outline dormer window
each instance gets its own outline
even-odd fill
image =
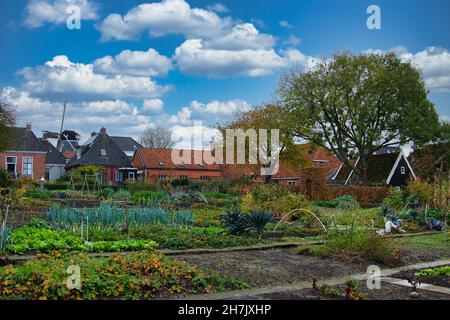
[[[100,150],[101,156],[106,156],[106,150],[105,149],[102,149]]]
[[[160,167],[163,167],[164,166],[164,162],[162,161],[160,161],[159,164]]]

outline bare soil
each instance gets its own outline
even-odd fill
[[[411,288],[385,283],[381,283],[381,289],[377,290],[371,290],[367,289],[365,281],[360,281],[358,287],[358,292],[364,295],[363,300],[450,300],[450,296],[446,294],[432,292],[418,289],[417,292],[421,295],[417,298],[410,297]],[[265,299],[274,300],[345,300],[345,285],[340,285],[335,287],[342,293],[339,297],[333,297],[324,295],[320,290],[308,289],[279,293],[264,294],[262,295],[247,296],[243,299],[256,300],[267,300]]]
[[[263,287],[275,285],[291,284],[295,282],[309,280],[313,277],[320,279],[349,274],[366,272],[367,268],[371,263],[365,262],[359,262],[350,263],[343,261],[337,261],[315,257],[301,255],[294,253],[293,249],[275,249],[271,250],[250,251],[242,252],[232,252],[196,255],[183,255],[175,256],[176,259],[182,260],[199,267],[203,269],[211,269],[221,274],[236,277],[241,279],[250,287]]]

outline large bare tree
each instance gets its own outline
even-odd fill
[[[11,128],[15,125],[15,116],[10,105],[4,101],[0,101],[0,151],[4,150],[11,146],[12,140]]]
[[[152,148],[158,148],[169,149],[173,147],[175,143],[172,139],[172,130],[166,128],[160,127],[147,127],[144,131],[140,139],[141,144],[145,147]]]

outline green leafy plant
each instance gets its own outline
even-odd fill
[[[254,228],[259,235],[263,232],[264,228],[268,222],[272,219],[272,214],[266,211],[254,211],[247,215],[246,218],[250,228]]]
[[[201,294],[219,291],[244,289],[246,285],[241,281],[211,272],[203,272],[182,262],[172,260],[161,254],[149,250],[124,256],[119,254],[103,259],[96,259],[82,253],[62,255],[43,255],[19,265],[12,265],[0,268],[0,292],[2,292],[2,299],[53,300],[85,299],[90,300],[102,298],[125,299],[137,299],[166,298],[189,294]],[[66,283],[68,265],[78,265],[82,271],[83,278],[80,289],[69,289]]]
[[[442,267],[425,269],[415,273],[416,276],[450,276],[450,266],[444,266]]]
[[[221,222],[223,226],[227,229],[230,234],[235,235],[245,234],[249,231],[250,227],[248,220],[246,215],[242,213],[242,212],[238,206],[234,206],[225,212],[221,217]]]
[[[405,206],[404,195],[400,187],[394,187],[390,192],[383,202],[383,204],[395,209],[401,209]]]

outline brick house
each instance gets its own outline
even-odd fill
[[[107,133],[105,128],[102,128],[98,134],[92,134],[90,138],[82,145],[78,146],[74,155],[67,164],[66,171],[69,171],[82,166],[100,166],[104,168],[101,175],[101,183],[104,185],[120,185],[128,179],[135,179],[137,170],[133,168],[130,159],[119,147]]]
[[[222,170],[221,166],[217,164],[195,163],[195,158],[203,159],[202,156],[206,159],[210,155],[210,151],[194,150],[173,150],[182,155],[182,152],[190,153],[188,161],[177,164],[172,161],[172,149],[144,148],[138,148],[134,154],[132,161],[133,166],[138,169],[139,178],[146,181],[153,180],[167,180],[184,179],[201,181],[205,182],[214,179],[222,177]]]
[[[11,147],[7,150],[0,152],[0,166],[4,167],[14,178],[29,178],[35,180],[45,177],[45,173],[46,157],[47,151],[32,131],[32,127],[30,123],[25,128],[17,127],[12,128],[13,143]]]

